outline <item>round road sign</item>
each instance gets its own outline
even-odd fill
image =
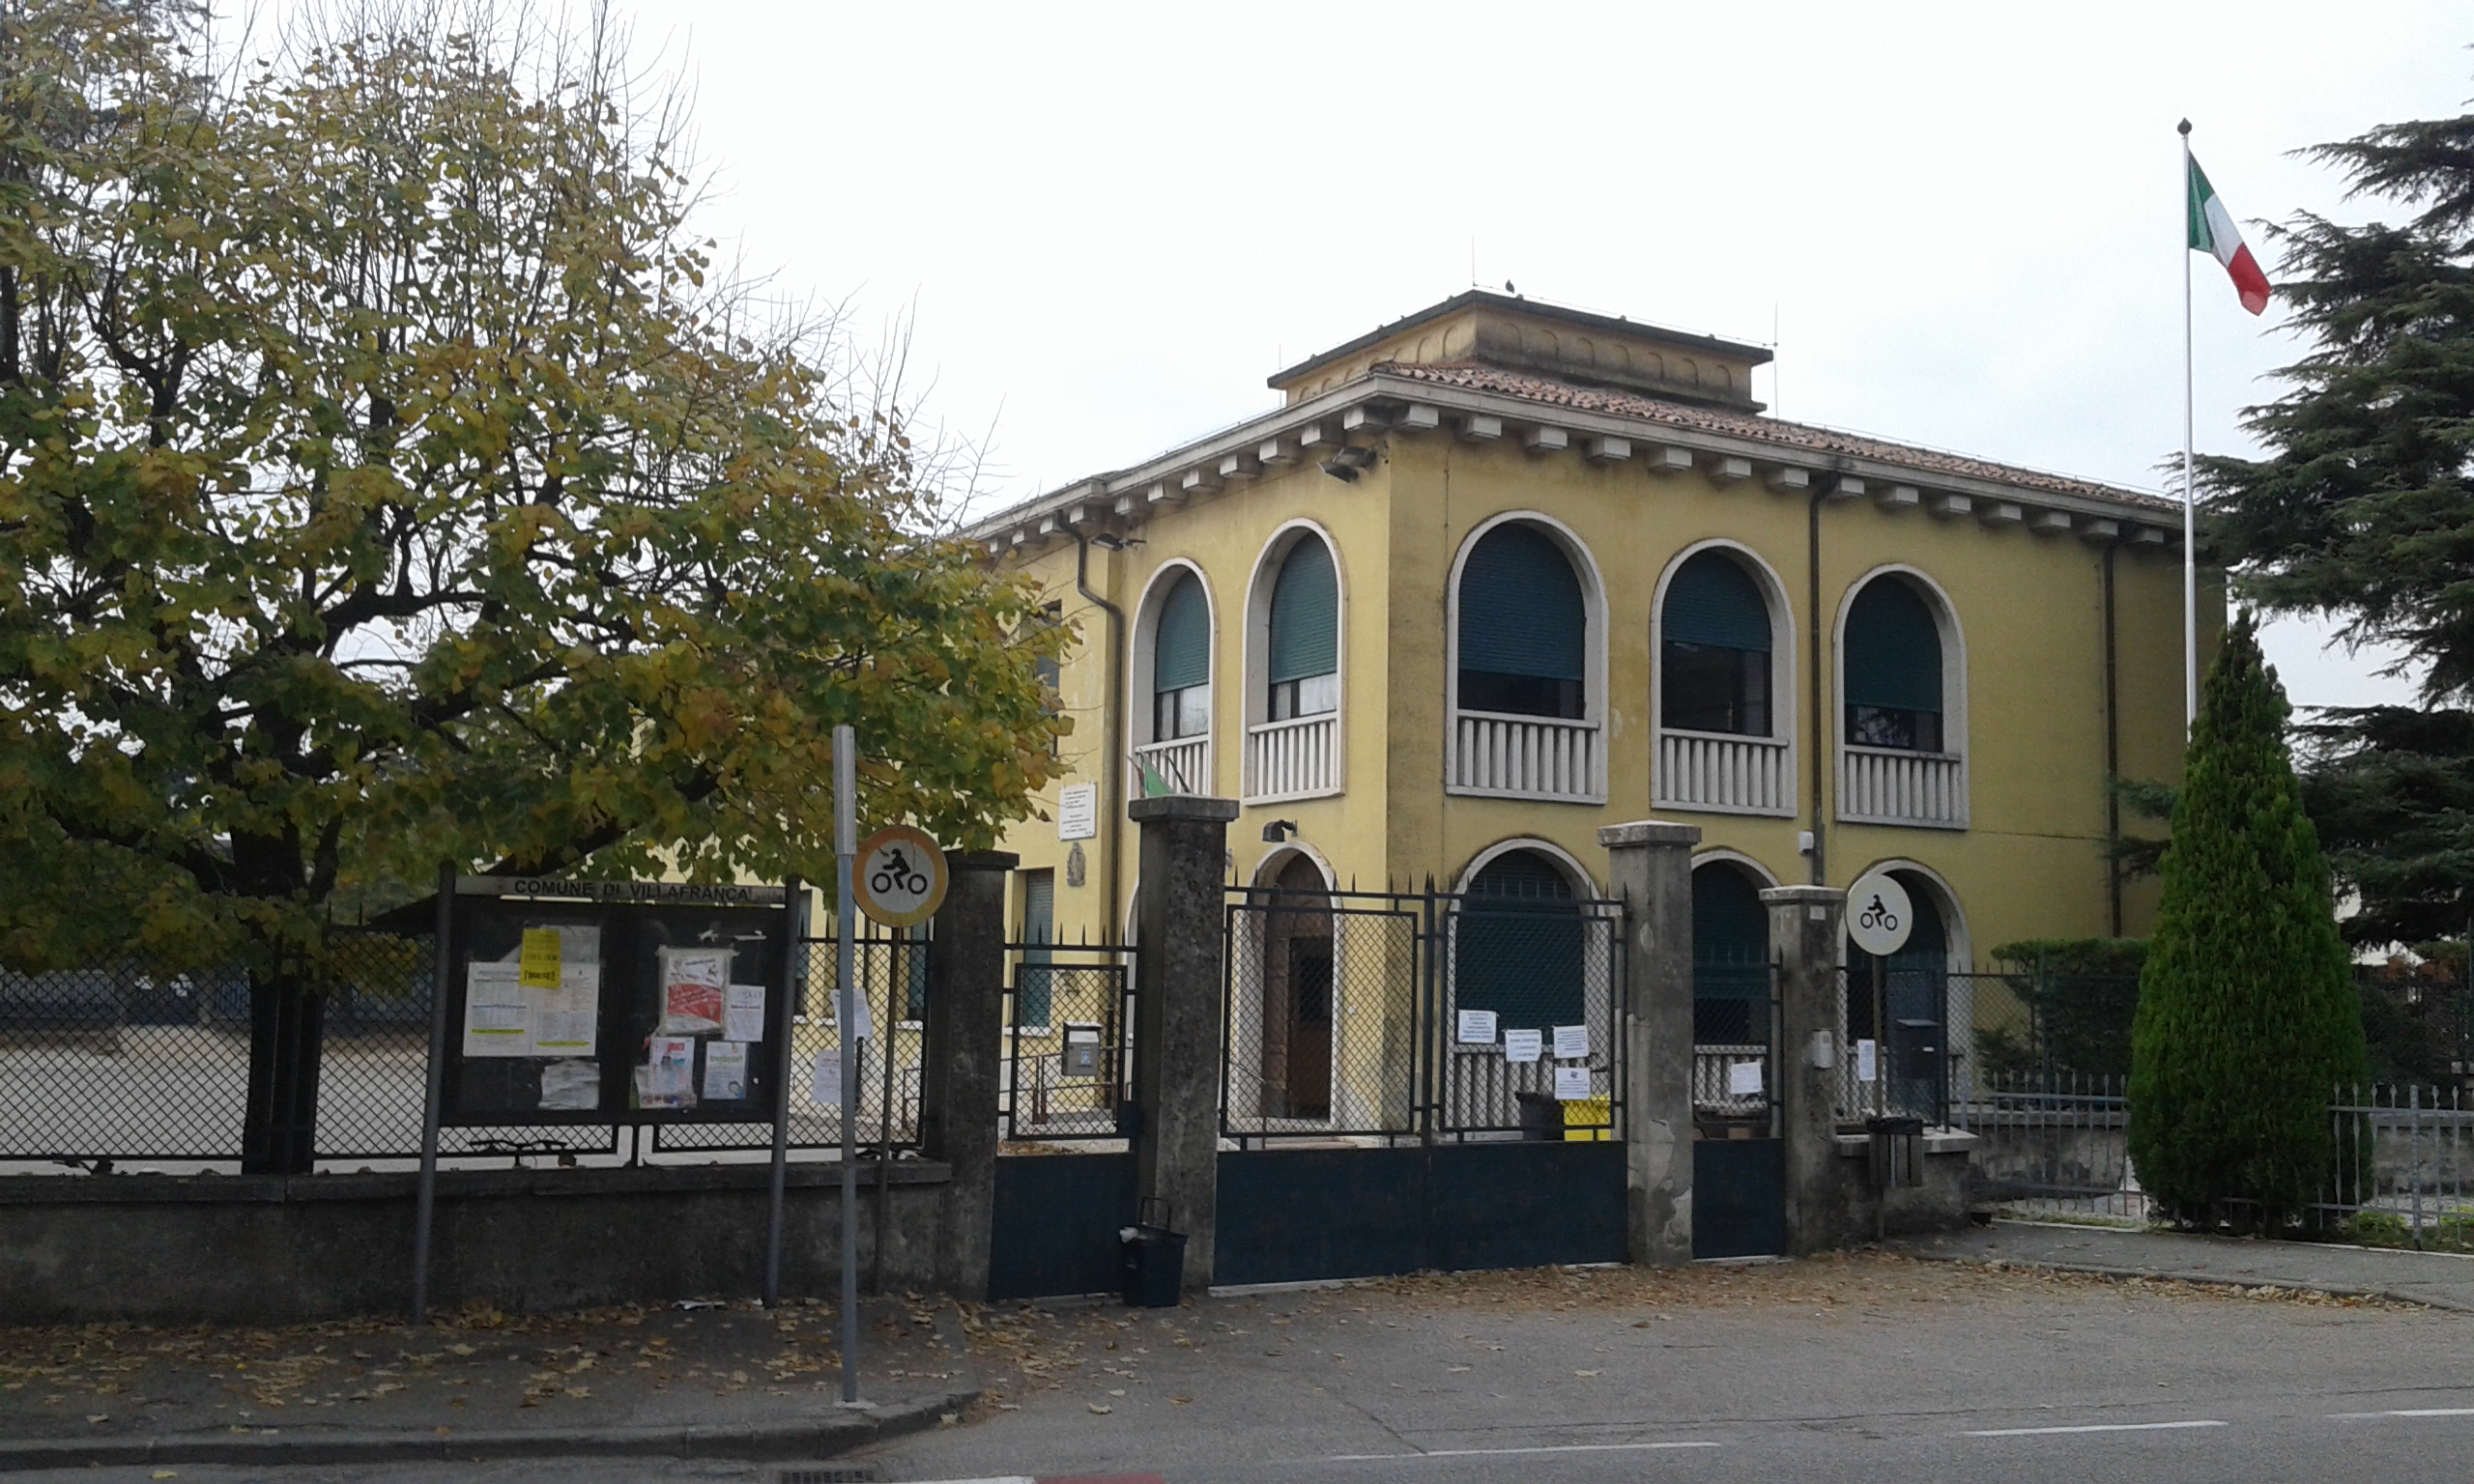
[[[1850,890],[1846,907],[1848,934],[1858,947],[1877,956],[1889,956],[1906,944],[1912,928],[1914,912],[1907,891],[1889,872],[1877,870],[1860,877]]]
[[[856,906],[874,921],[892,927],[910,927],[925,921],[935,914],[946,894],[948,879],[943,851],[927,833],[907,825],[892,825],[875,832],[858,844],[853,871],[853,894]]]

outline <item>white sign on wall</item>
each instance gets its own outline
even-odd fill
[[[1098,831],[1098,785],[1093,783],[1066,785],[1060,791],[1057,817],[1059,842],[1072,842],[1096,838]]]

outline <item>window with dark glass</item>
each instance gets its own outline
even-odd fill
[[[1923,598],[1907,583],[1892,575],[1869,583],[1853,603],[1845,629],[1845,732],[1849,744],[1936,753],[1944,751],[1942,654],[1939,628]]]
[[[1587,614],[1579,581],[1560,545],[1535,527],[1508,523],[1482,536],[1463,565],[1458,597],[1458,704],[1462,709],[1579,720],[1585,715],[1584,674],[1587,645]]]
[[[1208,606],[1199,582],[1189,573],[1179,578],[1162,605],[1155,629],[1153,741],[1169,741],[1209,731],[1210,629]]]
[[[1759,900],[1759,888],[1750,877],[1732,866],[1713,863],[1692,871],[1694,1041],[1701,1045],[1766,1044],[1769,1040],[1770,975],[1767,910]]]
[[[1552,861],[1536,851],[1519,848],[1494,858],[1473,877],[1454,920],[1453,985],[1456,1009],[1496,1011],[1503,1028],[1540,1029],[1582,1022],[1585,1010],[1583,917],[1571,883]]]
[[[1337,583],[1330,550],[1317,536],[1302,536],[1286,555],[1275,583],[1268,622],[1269,675],[1268,719],[1274,722],[1331,712],[1338,707]]]
[[[1689,558],[1669,582],[1661,614],[1661,722],[1669,728],[1754,736],[1770,736],[1770,628],[1768,609],[1749,574],[1734,558],[1711,550]]]

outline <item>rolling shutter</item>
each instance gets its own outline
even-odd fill
[[[1667,642],[1764,652],[1771,647],[1769,612],[1749,575],[1734,560],[1715,552],[1705,552],[1684,563],[1668,585],[1662,614],[1662,637]]]
[[[1847,704],[1936,713],[1942,710],[1942,666],[1939,629],[1921,598],[1905,582],[1888,576],[1870,583],[1855,600],[1847,622],[1845,671]]]
[[[1757,887],[1740,871],[1724,865],[1710,865],[1692,872],[1693,973],[1695,999],[1757,1000],[1768,997],[1769,972],[1768,912],[1759,899]]]
[[[1157,692],[1173,691],[1206,683],[1210,678],[1210,624],[1208,607],[1199,582],[1189,573],[1179,579],[1162,605],[1155,629],[1154,688]]]
[[[1330,551],[1321,539],[1308,534],[1297,541],[1287,556],[1275,582],[1269,625],[1270,679],[1273,684],[1332,673],[1337,671],[1337,584]]]
[[[1461,670],[1578,682],[1583,679],[1586,643],[1586,614],[1580,586],[1569,562],[1557,543],[1531,526],[1505,525],[1489,532],[1472,552],[1462,571],[1459,593],[1457,664]]]
[[[1456,1008],[1496,1011],[1505,1028],[1539,1029],[1582,1022],[1585,1009],[1583,975],[1583,925],[1571,887],[1561,871],[1535,851],[1517,850],[1501,855],[1477,874],[1456,917],[1453,935],[1453,977]]]

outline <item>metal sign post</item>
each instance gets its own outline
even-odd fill
[[[841,1069],[841,1219],[842,1401],[849,1406],[858,1402],[856,1359],[858,1341],[857,1293],[855,1129],[858,1075],[856,1062],[857,997],[853,978],[853,938],[856,930],[853,881],[856,848],[855,774],[855,733],[848,725],[834,728],[834,746],[837,878],[837,1008]]]
[[[448,1017],[452,912],[456,881],[452,865],[442,864],[439,874],[434,944],[431,1030],[426,1067],[421,1152],[417,1199],[411,1323],[417,1327],[426,1322],[440,1124]]]
[[[1885,967],[1888,957],[1905,946],[1913,928],[1913,906],[1903,885],[1886,871],[1877,870],[1862,876],[1850,889],[1847,907],[1850,937],[1872,958],[1872,993],[1874,1064],[1875,1140],[1884,1137],[1881,1121],[1887,1117],[1887,1088],[1894,1063],[1887,1036]],[[1876,1199],[1876,1239],[1883,1237],[1885,1226],[1887,1173],[1895,1161],[1880,1160],[1881,1192]]]
[[[801,928],[806,889],[800,876],[792,873],[785,886],[785,949],[767,1024],[767,1035],[775,1048],[772,1143],[770,1154],[768,1236],[764,1270],[762,1301],[767,1308],[777,1307],[780,1300],[780,1270],[785,1219],[788,1124],[790,1115],[790,1089],[793,1074],[790,1009],[796,977],[796,957],[803,952]]]

